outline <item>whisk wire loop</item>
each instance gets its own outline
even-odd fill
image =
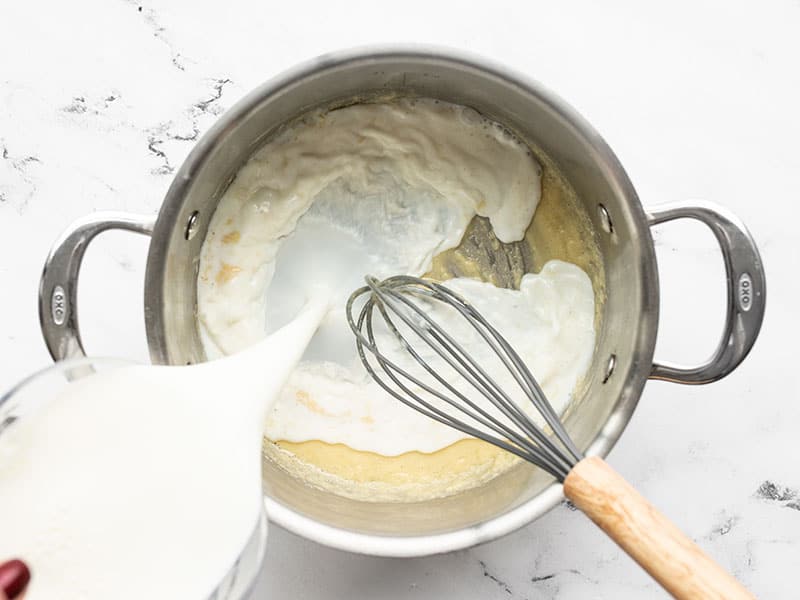
[[[546,400],[546,396],[526,365],[517,352],[499,332],[468,302],[450,289],[434,282],[428,282],[439,294],[447,297],[452,302],[452,306],[466,318],[475,320],[482,327],[474,327],[500,358],[541,414],[551,428],[559,434],[559,439],[564,444],[575,459],[579,461],[582,455],[563,428],[562,424],[558,416]],[[501,346],[502,352],[496,347],[495,342]]]
[[[519,443],[524,443],[524,438],[477,405],[443,378],[425,362],[420,357],[394,324],[391,318],[381,306],[377,307],[392,331],[409,351],[420,360],[428,372],[460,400],[478,412],[481,416],[477,417],[468,411],[456,401],[412,375],[391,361],[377,349],[372,324],[371,306],[365,306],[363,312],[367,317],[368,342],[365,346],[372,352],[382,368],[393,381],[402,387],[403,391],[427,406],[426,402],[405,386],[397,379],[396,374],[408,380],[432,395],[444,401],[474,420],[487,427],[494,427],[501,430],[503,434]],[[378,376],[367,361],[366,365],[374,377]],[[363,362],[367,360],[362,348],[359,353]],[[439,413],[443,416],[452,419],[450,413]],[[393,395],[397,396],[394,390],[388,388]],[[432,406],[432,410],[440,411]],[[384,383],[378,378],[379,383]]]
[[[346,310],[349,325],[355,335],[358,355],[370,376],[390,395],[428,417],[477,438],[485,440],[537,465],[561,480],[583,456],[569,437],[536,380],[519,355],[502,335],[469,303],[453,291],[435,282],[410,276],[395,276],[382,281],[367,276],[365,286],[355,291],[348,300]],[[429,313],[436,302],[448,305],[470,324],[499,360],[553,432],[552,437],[535,423],[474,357]],[[507,421],[502,420],[475,402],[424,357],[400,327],[401,323],[454,371],[457,380],[464,382],[488,400]],[[391,336],[425,373],[418,376],[411,373],[380,349],[374,325],[376,310]],[[366,296],[356,319],[353,314],[356,300]],[[442,401],[456,412],[431,403],[432,398]],[[433,381],[423,381],[426,373]]]
[[[426,321],[426,325],[418,329],[411,319],[407,318],[402,312],[398,312],[404,322],[430,347],[436,351],[454,370],[471,384],[489,397],[493,404],[520,427],[526,427],[521,412],[518,408],[488,374],[457,345],[453,341],[451,337],[409,300],[398,295],[396,299],[402,302],[411,310]],[[419,354],[396,327],[392,327],[392,332],[403,340],[403,345],[421,366],[449,389],[454,390]],[[389,295],[379,290],[376,292],[383,303],[378,307],[387,322],[392,321],[384,308],[385,304],[393,305],[394,299]],[[470,402],[471,406],[477,410],[481,409]],[[506,405],[500,401],[501,397],[507,401]]]
[[[372,320],[371,306],[365,306],[359,315],[358,328],[362,327],[366,320],[367,339],[359,332],[357,336],[357,345],[359,356],[367,371],[380,386],[392,396],[428,417],[447,425],[458,429],[474,437],[479,437],[527,460],[531,460],[529,454],[524,448],[524,440],[511,430],[506,430],[508,436],[516,441],[520,446],[510,444],[504,440],[483,432],[433,405],[407,387],[397,375],[403,377],[432,395],[461,410],[454,401],[403,370],[382,354],[375,344]],[[385,373],[407,396],[400,394],[382,379],[367,358],[363,348],[369,349]],[[486,421],[467,412],[470,417],[482,424],[491,427]],[[456,391],[459,396],[471,404],[468,399]],[[498,428],[505,428],[502,424],[498,423]],[[491,414],[486,416],[492,421]],[[479,412],[485,413],[478,407]]]

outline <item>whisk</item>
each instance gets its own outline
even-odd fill
[[[433,281],[409,276],[394,276],[381,281],[368,275],[365,286],[353,292],[346,305],[348,323],[356,337],[358,356],[372,378],[390,395],[428,417],[501,448],[535,464],[563,483],[564,494],[667,590],[676,598],[753,598],[751,594],[706,554],[599,457],[585,457],[569,436],[534,376],[513,347],[470,303],[445,286]],[[476,341],[501,363],[506,375],[504,383],[512,382],[516,389],[503,388],[487,371],[474,347]],[[433,314],[441,307],[451,311],[470,325],[470,340],[456,339],[456,328],[445,329]],[[523,409],[527,402],[541,418],[541,425]],[[482,396],[489,404],[476,402]]]

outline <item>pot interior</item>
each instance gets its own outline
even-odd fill
[[[652,244],[641,207],[625,174],[600,137],[564,104],[532,84],[463,60],[418,52],[391,52],[320,59],[259,88],[226,113],[197,146],[176,176],[158,219],[148,261],[146,288],[146,322],[153,361],[178,365],[205,360],[196,322],[196,284],[200,249],[217,203],[240,166],[274,133],[308,111],[395,96],[430,97],[468,106],[511,129],[532,148],[541,164],[562,179],[595,243],[599,259],[590,272],[599,306],[596,321],[597,338],[592,364],[565,419],[566,428],[579,447],[593,453],[606,454],[628,421],[650,369],[657,318],[657,283]],[[442,534],[478,524],[489,528],[488,537],[495,537],[545,512],[554,503],[554,496],[536,498],[554,481],[532,465],[520,464],[482,486],[452,496],[421,502],[367,502],[347,498],[312,486],[265,459],[263,468],[265,496],[299,516],[288,526],[312,538],[315,522],[343,530],[391,538]],[[490,523],[512,514],[493,530]]]

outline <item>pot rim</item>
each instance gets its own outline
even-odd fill
[[[386,60],[406,59],[454,64],[506,82],[542,99],[592,147],[607,176],[627,203],[638,231],[643,234],[640,246],[643,263],[640,267],[643,274],[642,295],[643,307],[635,343],[637,362],[624,387],[624,401],[619,401],[601,430],[586,450],[586,455],[606,456],[619,438],[635,409],[651,370],[658,323],[659,291],[655,253],[646,214],[624,169],[614,153],[597,131],[574,109],[557,95],[535,80],[493,61],[456,49],[432,45],[368,45],[327,53],[303,62],[255,88],[224,113],[201,138],[178,170],[163,202],[156,221],[148,254],[145,277],[145,324],[148,343],[154,362],[164,362],[167,354],[165,332],[161,319],[165,309],[165,276],[168,257],[167,245],[182,208],[181,198],[187,193],[194,177],[232,126],[245,119],[266,99],[326,69],[354,63],[379,63]],[[378,556],[408,557],[429,555],[462,549],[498,538],[525,526],[550,510],[563,500],[562,485],[555,481],[539,494],[519,506],[486,521],[454,531],[436,534],[399,536],[368,534],[324,524],[266,496],[264,500],[269,520],[296,534],[324,545],[347,551]]]

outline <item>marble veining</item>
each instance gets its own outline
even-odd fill
[[[224,87],[233,82],[229,79],[216,79],[211,81],[212,85],[212,90],[207,98],[198,101],[189,106],[179,118],[161,123],[147,130],[148,138],[148,150],[154,155],[161,160],[162,164],[150,171],[155,175],[167,175],[173,173],[175,168],[162,147],[168,140],[179,142],[192,142],[197,141],[201,133],[199,122],[202,117],[219,115],[225,110],[219,102],[222,98]]]
[[[478,562],[483,572],[483,576],[487,578],[495,584],[507,594],[513,598],[515,596],[513,592],[509,586],[503,581],[491,572],[484,561],[480,560]]]
[[[794,510],[800,510],[800,495],[796,489],[781,486],[766,479],[755,492],[756,497],[767,501],[776,502],[785,507]]]
[[[0,137],[0,157],[2,161],[0,165],[5,172],[0,180],[0,202],[8,202],[20,215],[24,212],[27,205],[36,192],[35,169],[42,162],[38,157],[31,155],[12,153]]]
[[[141,2],[137,0],[125,0],[131,7],[135,7],[137,11],[142,17],[152,32],[152,36],[164,44],[169,50],[171,54],[171,64],[177,69],[181,71],[186,71],[186,58],[174,47],[173,43],[169,40],[166,28],[160,24],[157,12],[151,8],[145,9]]]

